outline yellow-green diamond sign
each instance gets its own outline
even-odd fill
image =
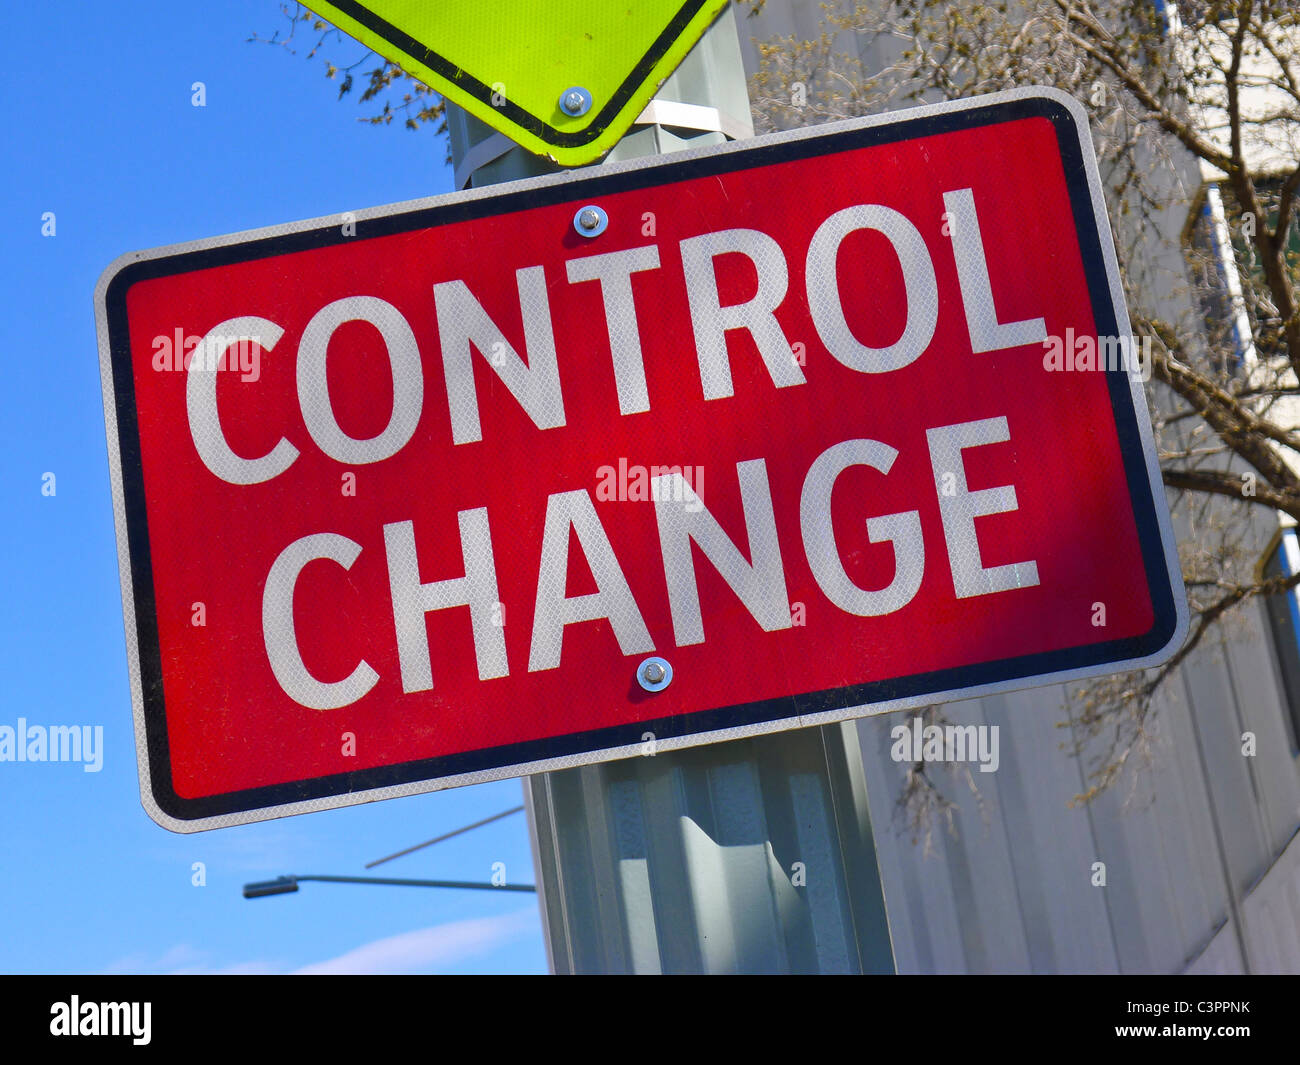
[[[570,166],[600,159],[627,131],[667,77],[726,6],[726,0],[472,0],[306,0],[311,9],[472,114],[530,150]]]

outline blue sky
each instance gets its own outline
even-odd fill
[[[0,763],[0,911],[6,914],[0,972],[545,972],[545,955],[535,897],[525,894],[305,883],[297,895],[244,901],[240,884],[285,873],[362,874],[367,861],[521,803],[520,782],[507,781],[187,836],[174,835],[152,823],[140,807],[92,300],[94,284],[106,265],[123,252],[451,191],[444,143],[429,130],[370,127],[354,97],[338,102],[321,60],[245,40],[285,24],[276,0],[232,0],[204,6],[137,0],[112,4],[16,5],[6,15],[7,55],[0,76],[9,109],[0,182],[8,223],[0,228],[0,361],[0,479],[6,504],[0,529],[0,722],[104,727],[104,769],[90,774],[76,763]],[[516,884],[533,878],[525,821],[519,814],[376,869],[388,876],[487,880],[499,860]],[[348,41],[326,51],[349,62],[364,51]],[[191,106],[191,85],[206,85],[206,107]],[[55,212],[55,236],[41,236],[43,213]],[[205,863],[206,886],[192,885],[194,862]],[[55,495],[42,495],[43,474],[55,473]]]

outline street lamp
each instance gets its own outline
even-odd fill
[[[295,892],[299,890],[297,878],[282,876],[273,881],[249,883],[243,886],[243,897],[252,898]]]
[[[535,885],[518,885],[455,881],[319,875],[286,875],[270,881],[249,883],[243,886],[243,896],[248,899],[297,892],[301,881],[312,881],[336,883],[349,883],[503,891],[536,893]]]

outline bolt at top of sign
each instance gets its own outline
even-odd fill
[[[606,229],[608,225],[608,217],[605,211],[594,205],[587,205],[580,209],[574,217],[574,225],[579,234],[585,237],[595,237],[601,235]]]

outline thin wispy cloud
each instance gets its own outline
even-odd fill
[[[539,930],[537,910],[530,907],[499,916],[468,919],[415,930],[365,943],[334,957],[293,969],[282,960],[265,958],[219,963],[211,952],[182,942],[155,956],[139,952],[116,959],[101,970],[104,975],[138,974],[195,975],[295,974],[312,975],[337,974],[399,974],[434,971],[486,953]]]
[[[117,959],[100,970],[105,975],[163,974],[168,975],[251,975],[283,973],[286,966],[267,959],[236,962],[222,965],[211,962],[211,952],[198,949],[188,944],[177,944],[157,956],[135,953]]]
[[[309,975],[338,974],[398,974],[435,969],[487,952],[538,928],[537,909],[528,908],[505,915],[464,920],[412,931],[370,942],[330,959],[301,967],[295,973]]]

